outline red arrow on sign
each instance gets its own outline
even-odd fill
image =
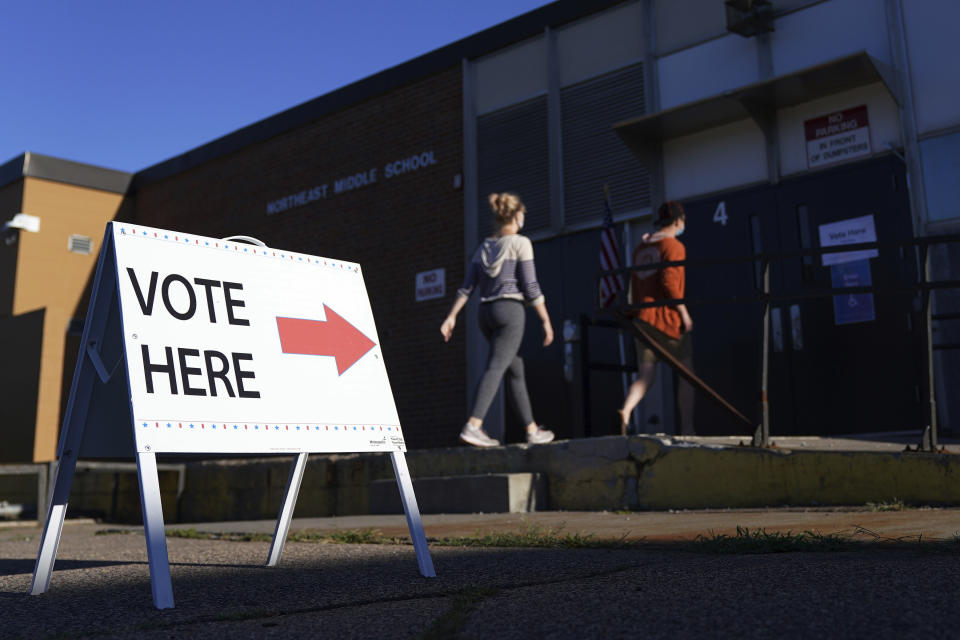
[[[276,318],[283,353],[308,355],[331,356],[335,358],[339,375],[341,375],[371,349],[376,344],[324,303],[326,321],[281,317]]]

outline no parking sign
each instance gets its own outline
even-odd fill
[[[238,242],[121,223],[109,223],[102,246],[82,343],[58,450],[59,465],[31,589],[35,595],[48,588],[77,457],[137,457],[154,601],[159,609],[173,606],[156,468],[156,453],[296,453],[268,561],[271,566],[279,560],[309,452],[390,452],[422,575],[435,575],[403,454],[405,445],[360,265],[353,263]]]

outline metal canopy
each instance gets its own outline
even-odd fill
[[[615,124],[613,128],[641,159],[648,158],[653,151],[652,146],[664,140],[691,134],[747,118],[753,118],[767,135],[775,121],[776,110],[873,83],[883,82],[892,98],[899,104],[898,86],[894,69],[862,51],[855,54],[803,69],[793,73],[754,83],[694,102]]]

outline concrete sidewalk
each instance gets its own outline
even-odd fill
[[[738,527],[784,533],[799,533],[807,531],[823,534],[858,535],[858,531],[867,530],[882,538],[896,539],[951,540],[960,535],[960,509],[907,509],[896,511],[880,511],[885,508],[897,508],[891,505],[879,505],[872,510],[868,507],[861,509],[801,508],[793,509],[704,510],[657,512],[533,512],[525,514],[436,514],[422,516],[426,534],[429,539],[482,536],[486,534],[527,531],[537,528],[565,534],[578,534],[600,540],[617,540],[675,542],[692,540],[699,535],[723,534],[734,535]],[[407,537],[408,531],[404,515],[370,515],[321,518],[295,518],[291,524],[291,532],[333,532],[376,530],[388,537]],[[199,532],[273,534],[276,521],[270,520],[242,521],[167,525],[168,530],[194,529]],[[121,527],[126,529],[142,531],[140,527]]]
[[[936,550],[867,547],[856,551],[761,554],[712,554],[669,542],[712,533],[731,533],[739,526],[777,531],[855,534],[859,526],[887,538],[952,539],[960,528],[960,509],[926,509],[888,512],[782,509],[621,513],[587,512],[545,512],[522,515],[489,514],[425,516],[425,528],[430,538],[524,531],[536,527],[607,538],[647,539],[655,544],[626,549],[431,547],[437,578],[420,577],[411,545],[287,543],[279,567],[265,568],[268,543],[168,537],[176,609],[157,611],[152,605],[144,537],[140,529],[88,522],[66,524],[50,589],[44,596],[27,596],[41,530],[27,526],[0,528],[0,639],[93,636],[101,638],[253,638],[317,636],[358,638],[409,637],[515,638],[854,637],[905,638],[954,638],[960,621],[960,555],[952,543]],[[387,516],[294,519],[293,531],[338,531],[375,529],[390,536],[407,534],[403,517]],[[272,533],[273,521],[193,524],[198,531]]]
[[[640,435],[563,440],[541,445],[514,444],[486,449],[465,447],[412,450],[405,453],[422,513],[561,510],[570,511],[760,508],[787,506],[860,505],[899,499],[913,505],[960,506],[960,444],[948,443],[944,453],[907,451],[904,442],[846,438],[775,437],[771,448],[744,447],[745,437],[680,437]],[[185,522],[268,519],[278,514],[293,458],[288,456],[161,459],[158,476],[166,522]],[[389,456],[380,453],[311,455],[301,484],[298,513],[321,518],[340,514],[401,513],[395,477]],[[83,461],[74,479],[70,498],[71,515],[86,515],[118,522],[136,522],[140,516],[140,492],[134,464]],[[31,511],[39,501],[36,476],[0,476],[0,497]]]

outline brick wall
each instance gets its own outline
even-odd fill
[[[270,246],[357,262],[362,266],[405,437],[410,447],[453,445],[465,416],[465,344],[462,329],[450,344],[443,344],[438,328],[463,277],[463,191],[454,187],[454,177],[462,172],[462,96],[459,66],[327,115],[307,125],[140,188],[135,195],[135,221],[148,225],[217,237],[240,234],[254,236]],[[443,299],[414,302],[415,273],[445,267],[448,293]],[[267,216],[268,203],[327,183],[326,197]],[[388,179],[384,174],[385,164],[430,151],[437,163]],[[376,168],[377,182],[335,195],[334,181]]]

